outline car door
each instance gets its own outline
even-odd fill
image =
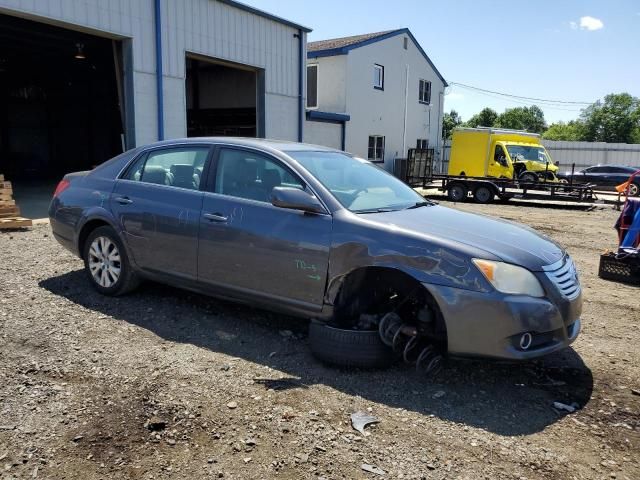
[[[189,145],[176,147],[162,147],[148,151],[135,160],[116,183],[110,201],[111,208],[137,265],[141,268],[153,272],[168,274],[195,280],[197,276],[197,258],[198,232],[204,192],[200,191],[200,180],[207,166],[212,149],[211,145]]]
[[[607,186],[611,187],[615,187],[627,181],[633,172],[629,171],[622,167],[610,167],[610,172],[607,178]]]
[[[614,182],[613,177],[613,169],[610,167],[603,166],[601,167],[594,167],[592,177],[593,178],[592,182],[596,184],[600,187],[605,187],[613,185]]]
[[[270,202],[271,190],[276,186],[308,188],[303,181],[279,159],[255,150],[220,146],[215,156],[210,177],[204,197],[199,237],[198,278],[202,283],[230,288],[246,295],[282,302],[308,309],[319,310],[322,306],[327,273],[332,226],[331,214],[310,214],[302,211],[275,207]]]
[[[597,167],[590,167],[578,172],[576,172],[574,176],[574,182],[581,183],[589,183],[594,182],[596,172],[594,169]]]

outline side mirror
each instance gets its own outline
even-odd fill
[[[295,188],[278,186],[273,188],[271,195],[271,204],[277,207],[298,210],[311,213],[326,213],[325,209],[316,197],[303,190]]]
[[[559,166],[560,164],[559,160],[558,162],[557,160],[555,163],[555,166]]]

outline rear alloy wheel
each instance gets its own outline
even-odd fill
[[[640,186],[636,183],[631,183],[628,190],[629,192],[629,196],[633,196],[634,197],[639,195],[640,193]]]
[[[463,201],[467,198],[468,192],[467,188],[463,184],[457,183],[450,186],[447,190],[447,195],[449,200],[455,202],[459,202]]]
[[[94,288],[102,294],[112,296],[120,295],[130,291],[138,285],[138,280],[131,270],[126,253],[122,244],[112,228],[104,226],[96,229],[90,233],[86,241],[83,256],[85,263],[85,270]]]
[[[484,204],[492,202],[494,197],[494,192],[490,187],[484,186],[478,186],[473,193],[474,199],[476,203]]]

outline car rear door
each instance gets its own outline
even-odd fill
[[[322,306],[328,266],[332,226],[331,214],[311,214],[301,211],[275,207],[270,202],[271,189],[279,185],[300,188],[307,188],[302,180],[279,159],[255,150],[231,147],[220,147],[215,155],[210,177],[204,197],[199,237],[198,266],[198,281],[214,286],[225,287],[247,296],[281,302],[306,309],[319,310]]]
[[[138,266],[151,272],[167,274],[195,280],[197,276],[197,259],[198,233],[203,197],[199,181],[206,171],[212,151],[211,145],[187,145],[153,149],[141,155],[124,173],[117,181],[110,200],[111,209],[117,219],[124,238]]]

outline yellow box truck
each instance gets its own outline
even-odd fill
[[[559,181],[556,175],[559,167],[553,163],[550,156],[542,144],[540,135],[523,131],[489,128],[458,128],[453,132],[448,170],[449,175],[475,177],[488,177],[516,179],[524,183],[533,183],[544,180],[555,182]]]

